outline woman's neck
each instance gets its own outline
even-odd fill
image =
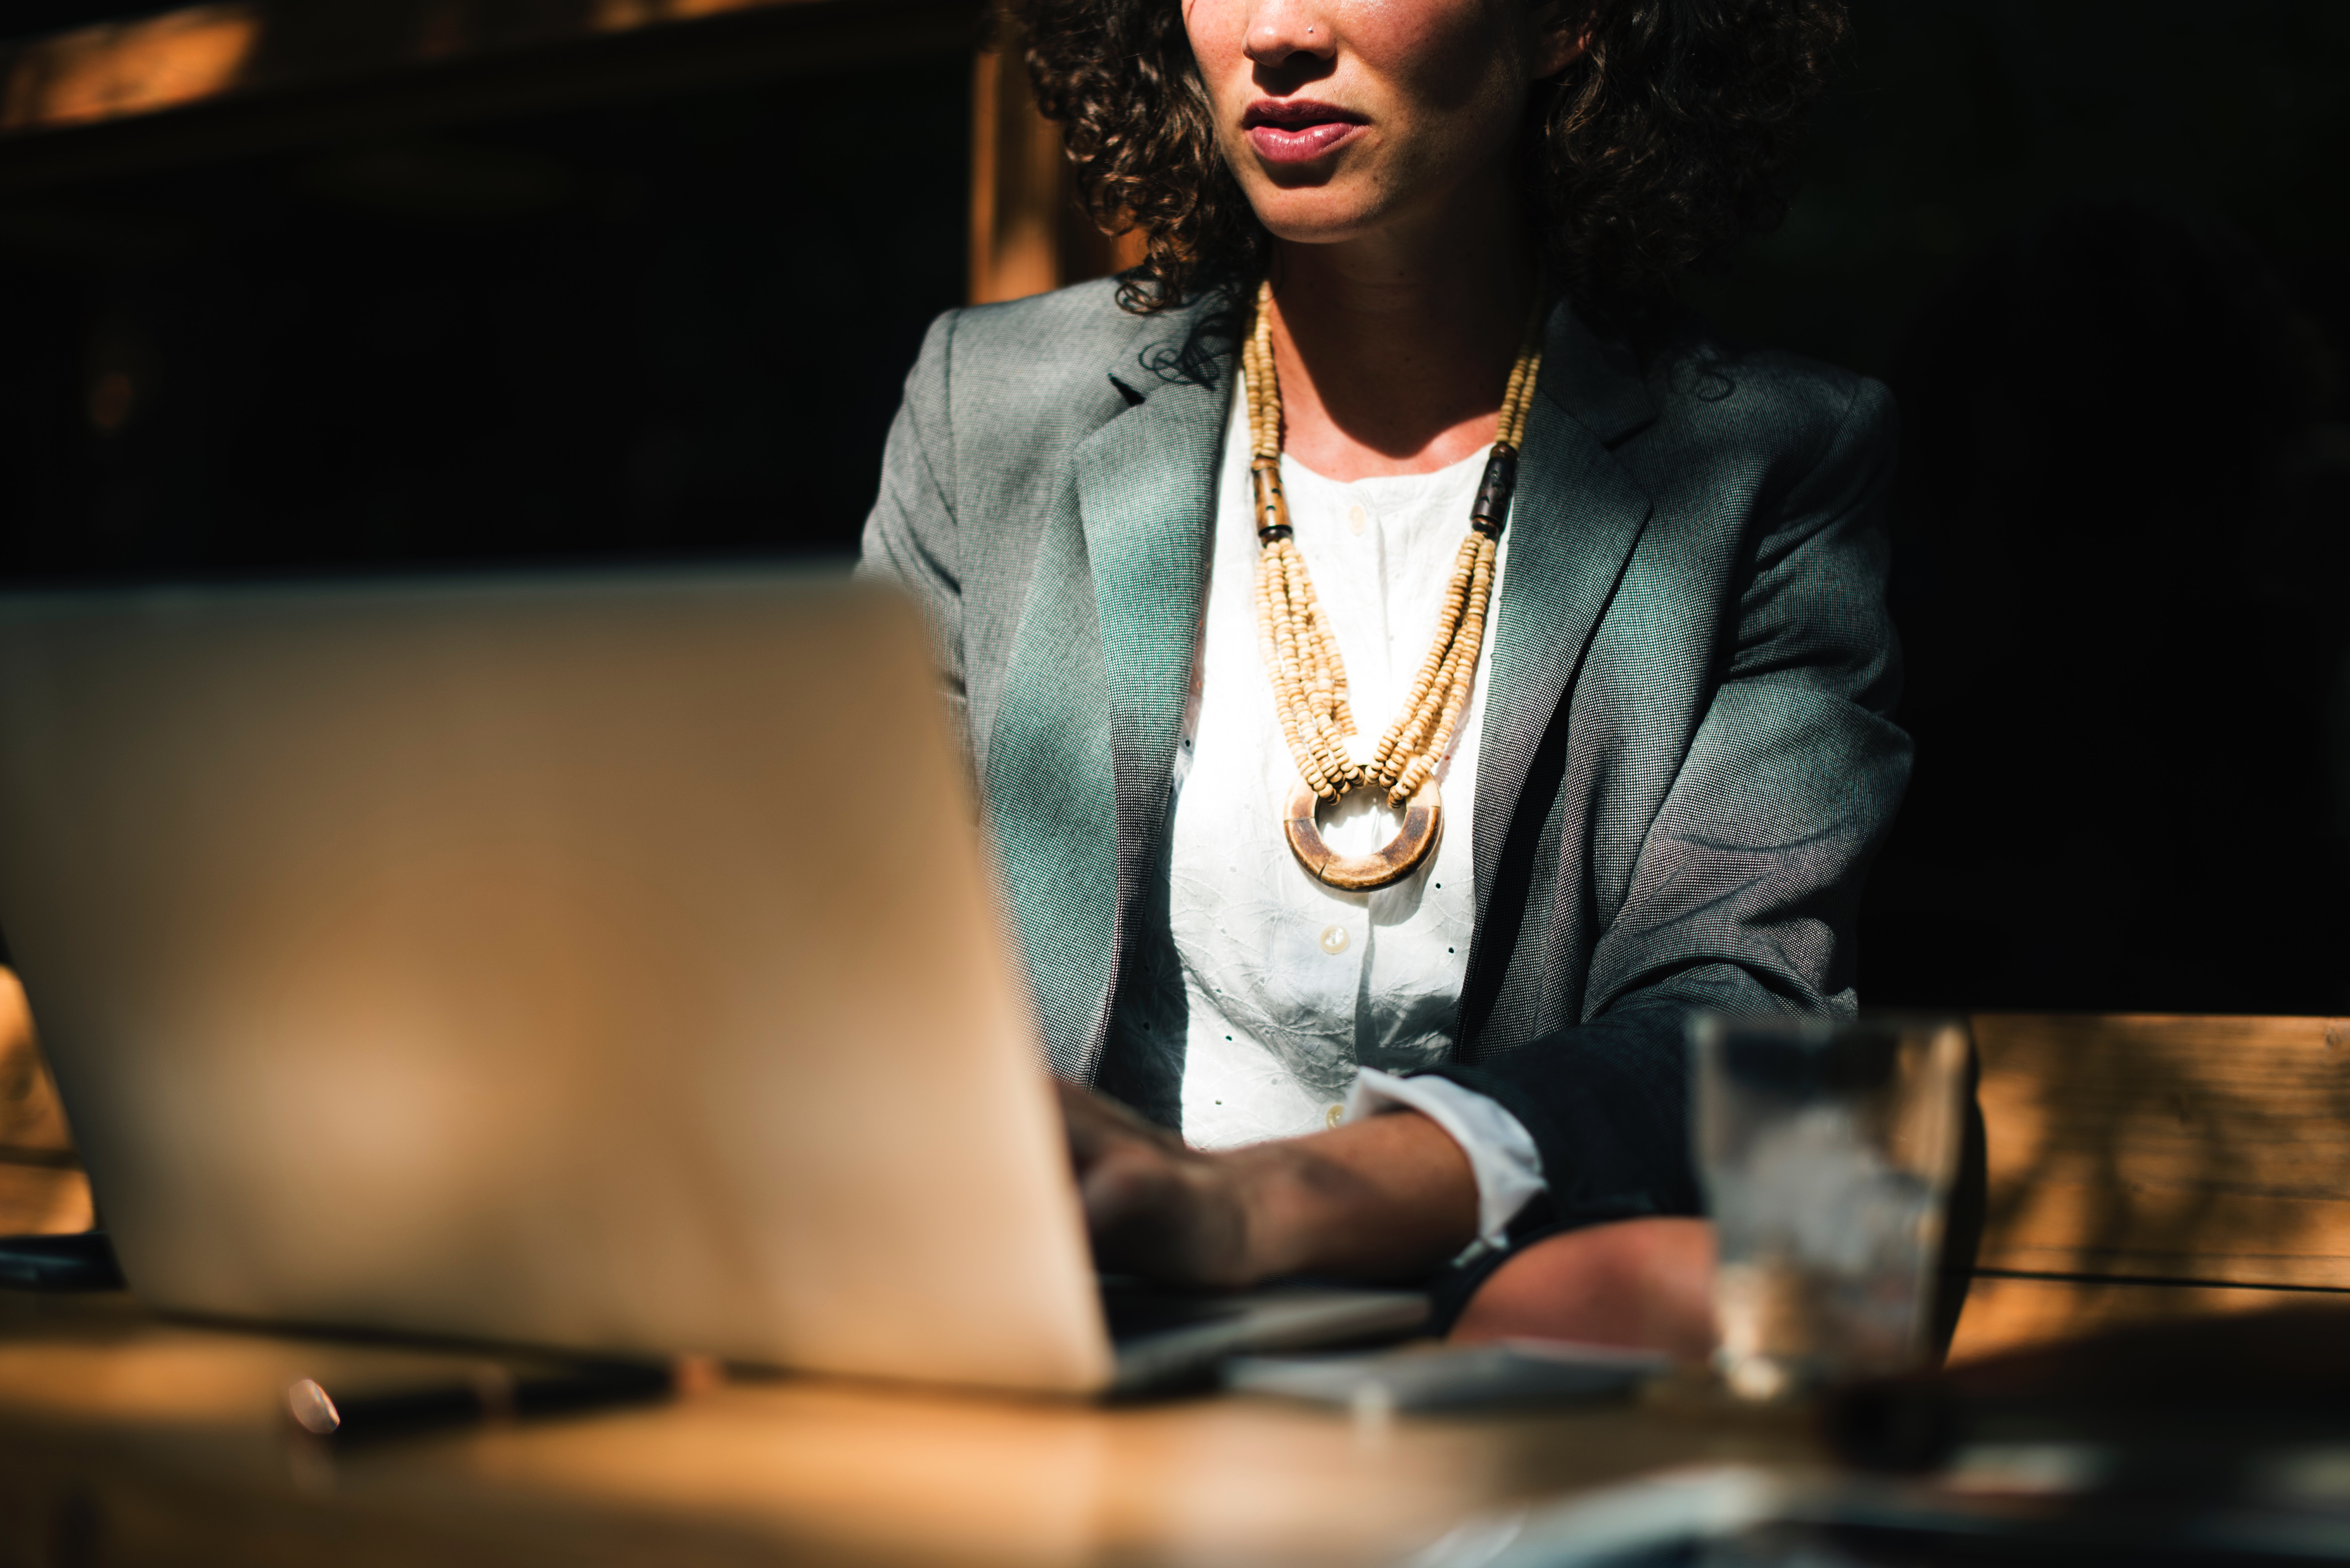
[[[1279,244],[1275,264],[1274,346],[1284,408],[1284,451],[1313,472],[1344,482],[1372,476],[1434,472],[1468,457],[1494,438],[1496,415],[1538,282],[1531,247],[1508,192],[1497,192],[1479,223],[1463,213],[1333,244]]]

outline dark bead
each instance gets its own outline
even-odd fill
[[[1505,442],[1496,442],[1490,457],[1471,513],[1472,525],[1491,536],[1497,538],[1504,526],[1514,489],[1518,455],[1514,448]]]
[[[1255,496],[1255,509],[1260,519],[1259,531],[1261,537],[1268,536],[1268,531],[1274,528],[1287,529],[1285,504],[1279,480],[1277,462],[1265,459],[1259,459],[1251,465]]]

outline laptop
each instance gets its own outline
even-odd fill
[[[0,914],[125,1277],[155,1308],[261,1323],[386,1330],[623,1355],[692,1355],[828,1372],[1089,1395],[1191,1377],[1222,1355],[1406,1332],[1425,1314],[1419,1294],[1305,1286],[1214,1297],[1099,1287],[1056,1110],[970,791],[915,610],[895,592],[837,573],[743,570],[0,595]]]

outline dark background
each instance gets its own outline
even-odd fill
[[[1892,384],[1905,424],[1893,515],[1893,599],[1909,670],[1901,719],[1918,742],[1912,794],[1871,883],[1862,922],[1861,989],[1869,1002],[2141,1011],[2350,1012],[2350,447],[2338,373],[2350,336],[2350,6],[2326,0],[2261,0],[2214,8],[2156,0],[1863,0],[1847,72],[1817,119],[1799,200],[1783,230],[1698,293],[1720,321],[1747,336],[1863,369]]]
[[[896,62],[881,112],[869,77],[814,78],[366,138],[0,198],[0,577],[114,576],[848,549],[871,495],[884,432],[927,320],[962,300],[966,262],[970,57],[951,53]]]
[[[2350,455],[2337,372],[2349,327],[2350,6],[2334,0],[2251,0],[2224,7],[2132,0],[1860,0],[1844,77],[1820,112],[1788,224],[1692,294],[1727,328],[1888,379],[1905,412],[1893,591],[1908,651],[1917,782],[1864,909],[1861,985],[1871,1003],[2147,1010],[2350,1012],[2350,681],[2344,664]],[[0,196],[0,579],[111,578],[494,561],[847,551],[869,499],[896,389],[928,319],[962,294],[970,62],[945,54],[869,71],[437,129]],[[51,0],[0,7],[0,35],[36,32],[113,9]]]

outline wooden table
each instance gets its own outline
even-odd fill
[[[742,1376],[658,1406],[405,1438],[337,1456],[290,1441],[277,1417],[277,1393],[294,1378],[390,1379],[459,1365],[447,1354],[158,1321],[123,1297],[42,1297],[0,1292],[0,1563],[41,1565],[408,1563],[1371,1563],[1399,1561],[1481,1512],[1557,1497],[1660,1467],[1719,1460],[1811,1461],[1814,1453],[1799,1424],[1670,1402],[1503,1416],[1369,1418],[1237,1395],[1108,1408],[806,1378]]]

